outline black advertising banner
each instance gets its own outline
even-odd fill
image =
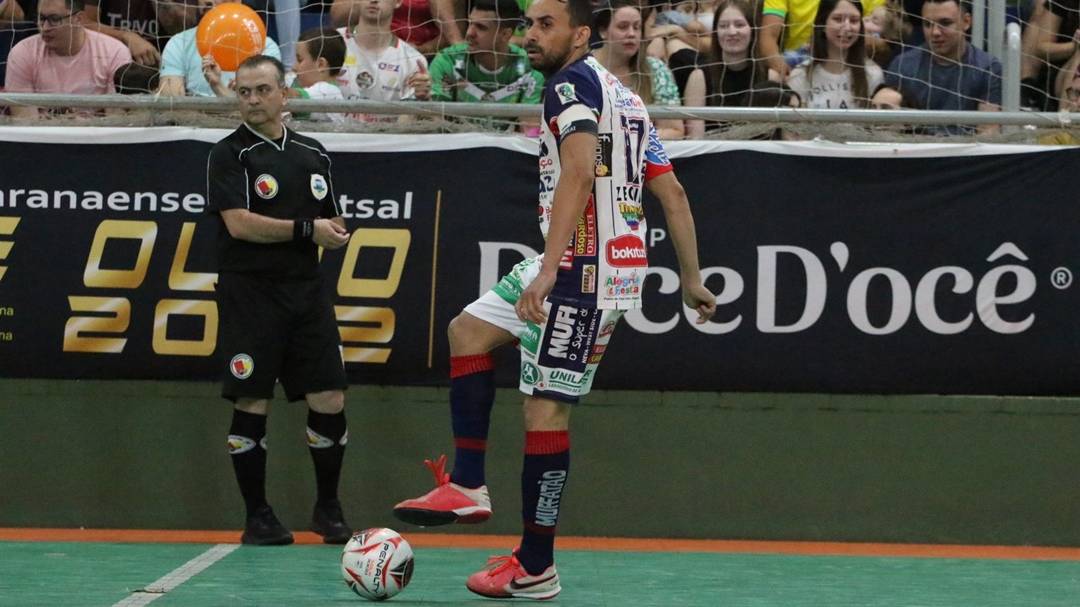
[[[645,309],[624,316],[597,376],[597,388],[866,393],[1080,394],[1080,325],[1072,280],[1080,215],[1071,199],[1080,189],[1080,151],[980,146],[910,146],[837,152],[821,144],[761,144],[669,145],[693,205],[706,284],[718,294],[719,310],[712,322],[697,325],[680,303],[678,267],[659,204],[647,200],[650,271],[644,285]],[[0,285],[0,375],[7,377],[214,379],[222,367],[214,352],[218,319],[213,297],[215,224],[204,215],[206,152],[223,131],[198,131],[195,136],[123,135],[111,139],[28,134],[26,129],[0,136]],[[449,320],[525,256],[543,249],[536,221],[536,162],[528,142],[496,137],[418,137],[322,135],[333,159],[334,188],[353,236],[348,246],[322,256],[328,288],[333,289],[348,373],[355,382],[406,385],[442,385],[447,379],[446,327]],[[500,384],[516,385],[515,353],[500,356]]]

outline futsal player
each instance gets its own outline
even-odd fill
[[[531,65],[546,75],[540,153],[540,228],[547,241],[542,255],[519,262],[493,289],[465,308],[450,324],[451,375],[450,404],[456,455],[452,474],[443,473],[444,458],[432,465],[438,487],[421,497],[396,504],[396,517],[418,525],[483,522],[491,516],[491,505],[484,477],[485,451],[494,392],[492,350],[519,338],[521,347],[520,388],[524,394],[525,450],[521,480],[523,532],[519,546],[509,555],[494,558],[466,581],[468,589],[486,597],[550,599],[562,590],[554,560],[553,545],[570,463],[569,418],[573,405],[588,392],[615,325],[625,310],[641,306],[641,291],[647,268],[641,189],[646,183],[661,200],[679,259],[684,301],[705,322],[715,311],[715,297],[701,282],[693,221],[685,194],[674,175],[642,101],[588,54],[590,0],[538,0],[528,8],[525,46]]]

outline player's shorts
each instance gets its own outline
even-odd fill
[[[240,398],[269,399],[273,397],[275,384],[280,381],[289,402],[304,399],[307,393],[347,389],[347,379],[344,370],[340,337],[331,300],[320,279],[284,281],[233,273],[220,273],[216,289],[220,318],[217,351],[225,368],[222,396],[234,402]]]
[[[595,374],[615,327],[624,311],[579,307],[547,301],[545,307],[548,317],[544,327],[518,319],[515,306],[522,292],[538,275],[542,258],[538,256],[521,261],[492,289],[464,308],[467,313],[507,331],[519,339],[521,356],[519,388],[525,394],[573,404],[590,391]]]

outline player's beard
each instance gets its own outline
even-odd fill
[[[530,61],[531,66],[542,73],[546,78],[550,78],[564,66],[575,49],[569,47],[565,52],[558,55],[545,51],[538,47],[532,47],[525,50],[533,50],[540,53],[540,60],[534,63]]]

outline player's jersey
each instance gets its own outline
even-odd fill
[[[427,61],[414,47],[396,37],[392,45],[377,53],[364,50],[358,45],[348,28],[341,27],[337,29],[345,40],[347,52],[343,69],[337,77],[337,81],[347,99],[366,99],[378,101],[394,101],[415,99],[415,90],[407,85],[408,78],[414,73],[427,68]],[[350,117],[367,122],[386,121],[397,121],[396,116],[381,116],[365,114],[349,114]]]
[[[531,67],[525,51],[518,46],[510,45],[509,50],[510,60],[497,71],[491,72],[481,67],[471,56],[467,42],[444,48],[431,63],[430,70],[432,81],[432,98],[441,101],[523,103],[539,103],[541,99],[543,76]]]
[[[646,237],[647,232],[642,205],[642,190],[646,179],[672,170],[642,100],[589,55],[556,73],[545,87],[539,162],[539,220],[542,233],[547,238],[555,190],[560,174],[559,141],[576,130],[575,122],[590,115],[597,125],[597,147],[595,157],[595,180],[590,198],[562,257],[556,282],[549,299],[555,302],[605,309],[627,309],[641,307],[641,292],[647,268]]]

